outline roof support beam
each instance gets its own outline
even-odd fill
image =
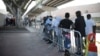
[[[55,7],[44,6],[43,5],[41,9],[45,11],[50,11],[58,9]]]
[[[60,3],[65,0],[58,0],[50,4],[51,7],[55,5],[58,3]],[[55,7],[56,7],[57,6],[55,6]]]
[[[51,1],[47,3],[47,6],[55,2],[56,1],[58,0],[51,0]]]
[[[29,1],[29,3],[24,6],[26,6],[25,10],[27,10],[29,6],[32,2],[32,1],[33,0]]]
[[[58,6],[70,1],[73,1],[71,0],[65,0],[61,2],[54,5],[54,6]]]
[[[12,14],[15,14],[13,10],[9,4],[5,3],[6,5],[10,10]]]
[[[20,7],[16,2],[15,0],[12,0],[14,4],[18,7]]]

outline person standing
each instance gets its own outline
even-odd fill
[[[73,25],[73,22],[69,18],[70,17],[70,13],[67,12],[67,13],[65,13],[65,19],[63,19],[61,20],[59,25],[60,28],[63,28],[62,34],[64,35],[64,38],[65,40],[64,39],[65,55],[67,55],[70,56],[69,49],[71,45],[71,40],[70,40],[70,37],[67,36],[67,37],[65,35],[69,35],[70,34],[70,31],[67,31],[68,32],[64,31],[64,29],[67,30],[71,29],[72,24]],[[58,37],[61,38],[59,42],[60,42],[60,45],[62,45],[62,37]],[[65,33],[66,32],[66,33]],[[63,33],[64,33],[64,34]],[[61,50],[62,50],[62,49]],[[67,53],[67,54],[66,54]]]
[[[75,25],[74,23],[75,28],[74,29],[79,32],[80,32],[81,36],[79,36],[79,35],[76,31],[75,34],[75,39],[77,50],[76,54],[81,55],[82,53],[83,43],[82,45],[83,41],[82,39],[84,39],[82,38],[86,36],[85,32],[85,28],[86,26],[84,18],[81,14],[81,11],[76,11],[76,16],[77,18],[75,20]],[[80,40],[80,38],[81,38],[81,39]]]
[[[96,25],[94,21],[91,17],[91,14],[87,14],[86,26],[85,31],[86,29],[86,35],[89,35],[91,33],[97,33],[95,32],[96,30]]]
[[[86,26],[85,31],[86,29],[86,35],[88,36],[90,34],[94,33],[95,35],[96,31],[96,25],[94,21],[91,17],[91,14],[87,14]],[[88,56],[97,56],[97,52],[95,52],[89,51]],[[95,43],[94,45],[95,47]],[[92,47],[88,47],[90,48]],[[93,46],[92,48],[93,50]],[[94,50],[95,48],[94,46]],[[94,40],[95,40],[95,39],[94,38]]]
[[[51,36],[52,32],[52,16],[48,16],[47,21],[46,19],[45,26],[46,28],[45,29],[47,33],[48,37],[47,40],[48,38],[48,44],[51,44],[52,42],[52,34]]]
[[[62,18],[59,16],[57,16],[53,19],[52,23],[52,27],[54,31],[54,34],[53,41],[57,43],[54,43],[54,45],[58,45],[56,44],[60,42],[57,41],[61,40],[59,38],[59,27],[58,26]]]
[[[10,23],[10,19],[7,17],[6,16],[5,22],[5,26],[8,26]]]

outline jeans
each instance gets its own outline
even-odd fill
[[[88,56],[97,56],[97,53],[95,52],[90,52],[89,50]]]
[[[77,47],[77,52],[82,52],[82,41],[83,43],[82,39],[81,39],[78,37],[75,38],[76,49]]]
[[[62,36],[62,34],[60,30],[58,30],[58,33],[57,38],[59,51],[64,51],[64,41],[62,40],[64,40]]]

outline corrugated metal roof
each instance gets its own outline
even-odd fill
[[[48,0],[47,2],[43,4],[45,6],[56,7],[65,3],[72,1],[73,0]]]
[[[6,5],[10,5],[10,7],[14,8],[16,12],[16,10],[18,6],[21,10],[23,14],[27,9],[24,9],[25,6],[28,2],[29,1],[31,0],[3,0]],[[54,7],[56,8],[58,6],[71,1],[73,0],[47,0],[46,2],[42,4],[43,3],[39,3],[43,6],[52,7]],[[39,6],[34,6],[36,7],[31,10],[30,11],[28,14],[30,13],[31,15],[33,12],[34,16],[36,13],[36,15],[41,13],[45,11],[46,10],[44,10],[41,8],[36,8]],[[11,12],[11,9],[10,8],[6,6],[8,11]],[[43,2],[44,1],[46,0],[39,0]],[[32,0],[30,1],[34,1],[36,0]],[[13,11],[14,11],[14,10],[13,9]]]

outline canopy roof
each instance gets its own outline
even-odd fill
[[[49,8],[50,11],[50,8],[56,8],[58,6],[63,4],[72,1],[72,0],[39,0],[40,2],[37,2],[36,6],[35,6],[28,12],[29,15],[37,15],[45,11],[48,10],[47,8]],[[3,0],[5,4],[6,5],[7,11],[9,11],[11,14],[18,13],[16,12],[17,8],[20,8],[22,14],[25,13],[26,10],[27,10],[28,7],[31,4],[32,1],[37,1],[37,0]],[[28,5],[25,10],[25,7],[27,3],[28,3]],[[42,8],[39,8],[40,5],[42,6]],[[45,10],[46,7],[46,10]],[[46,6],[44,7],[44,6]],[[28,2],[29,2],[29,3]],[[52,10],[52,9],[51,9]]]

